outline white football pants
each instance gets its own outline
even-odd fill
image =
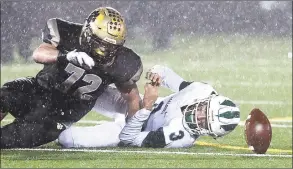
[[[106,90],[97,100],[93,110],[103,115],[113,119],[114,121],[107,122],[94,126],[83,127],[81,126],[72,126],[64,131],[59,135],[58,142],[65,148],[69,148],[92,147],[113,147],[117,146],[120,141],[119,139],[119,135],[125,124],[125,114],[127,110],[127,105],[126,101],[118,90],[117,88],[109,86]],[[157,101],[163,100],[163,98],[158,98]],[[143,98],[143,95],[140,96]]]

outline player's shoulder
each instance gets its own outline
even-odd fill
[[[127,47],[123,46],[117,50],[116,54],[118,59],[122,60],[122,59],[127,62],[132,62],[137,61],[135,62],[140,62],[141,65],[141,59],[139,55],[131,49]]]
[[[141,59],[139,55],[131,49],[123,46],[124,47],[119,48],[119,50],[117,52],[117,60],[121,65],[125,66],[132,71],[136,72],[143,69],[143,65]]]
[[[131,49],[126,47],[122,47],[118,49],[116,53],[116,57],[114,65],[115,69],[116,72],[121,74],[122,73],[124,77],[123,79],[132,79],[133,81],[137,81],[140,77],[143,71],[143,65],[140,56]]]
[[[51,18],[47,20],[46,25],[42,31],[42,41],[53,45],[56,46],[54,47],[61,46],[67,50],[73,50],[70,48],[76,48],[77,45],[79,45],[78,40],[79,42],[79,38],[82,28],[82,24],[76,23],[61,19],[62,18]]]
[[[61,26],[65,27],[67,26],[72,27],[70,26],[76,27],[80,27],[81,29],[82,25],[82,24],[69,21],[59,18],[49,18],[46,23],[48,26],[52,27],[56,26],[59,27],[63,27]]]
[[[80,34],[80,33],[82,29],[82,24],[69,21],[61,19],[62,18],[49,18],[46,23],[46,28],[44,29],[48,29],[50,34],[58,35],[61,36],[65,34]]]

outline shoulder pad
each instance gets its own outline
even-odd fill
[[[66,41],[67,39],[71,39],[72,41],[76,41],[72,39],[79,35],[82,28],[82,24],[71,22],[62,19],[56,18],[52,18],[48,20],[44,29],[43,28],[42,36],[43,42],[51,44],[55,46],[55,47],[60,46],[62,42],[60,41]],[[67,41],[66,44],[63,44],[68,46],[69,45]]]
[[[125,73],[124,80],[123,84],[124,83],[129,85],[137,82],[140,78],[143,71],[143,66],[140,57],[134,52],[130,49],[125,47],[118,52],[118,56],[117,62],[121,62],[118,64],[120,64],[122,68],[120,68],[121,70],[124,69]],[[127,82],[124,81],[126,80]]]
[[[59,19],[55,18],[52,18],[48,20],[45,27],[42,32],[42,38],[43,42],[45,42],[51,44],[56,47],[57,47],[60,41],[60,36],[58,28],[57,21]]]

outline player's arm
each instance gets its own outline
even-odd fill
[[[140,78],[143,71],[143,67],[140,59],[137,60],[137,70],[135,74],[126,82],[122,83],[115,83],[115,84],[117,88],[121,93],[123,97],[127,102],[128,108],[127,115],[127,119],[133,116],[138,110],[142,108],[142,103],[138,88],[136,83]]]
[[[147,131],[141,132],[143,124],[147,120],[149,116],[151,111],[145,108],[144,108],[140,110],[133,116],[133,117],[129,119],[119,135],[120,142],[119,146],[128,146],[147,147],[160,148],[166,146],[166,142],[164,136],[163,128],[161,128],[156,131]]]
[[[158,75],[161,77],[161,85],[173,91],[173,92],[177,92],[183,89],[192,83],[185,80],[171,69],[165,66],[158,65],[154,65],[146,74],[146,78],[150,80],[154,79],[155,76]]]
[[[122,96],[126,101],[128,106],[127,115],[127,119],[133,116],[138,110],[142,108],[142,104],[138,89],[136,83],[135,83],[126,86],[116,85],[119,91],[121,92]]]
[[[43,41],[38,48],[34,50],[33,54],[33,58],[36,63],[47,64],[58,62],[66,62],[64,63],[70,62],[90,69],[94,66],[94,62],[93,59],[84,52],[77,52],[76,50],[70,51],[63,50],[59,50],[60,44],[60,39],[61,39],[59,30],[58,29],[58,22],[64,22],[62,21],[61,21],[56,18],[53,18],[48,20],[46,24],[44,29],[42,31],[42,41]]]
[[[59,50],[57,48],[50,44],[46,43],[42,43],[37,49],[35,49],[32,56],[35,62],[40,63],[52,63],[57,62],[57,58],[59,53]]]
[[[52,18],[47,21],[45,26],[43,30],[42,31],[42,41],[43,41],[37,49],[35,49],[32,56],[35,62],[40,63],[53,63],[57,61],[57,58],[59,54],[61,54],[59,50],[57,48],[59,44],[60,40],[60,36],[59,34],[57,20],[56,18]]]
[[[119,136],[120,140],[120,146],[134,146],[139,147],[162,148],[177,148],[188,147],[192,146],[196,139],[196,138],[190,136],[190,135],[182,126],[182,119],[175,119],[167,126],[162,127],[155,131],[145,131],[141,132],[141,129],[144,122],[148,117],[150,113],[143,109],[142,109],[130,119],[124,127]]]
[[[148,134],[148,132],[141,132],[142,127],[144,123],[148,118],[153,107],[153,105],[158,97],[158,86],[154,86],[148,83],[145,86],[145,92],[143,100],[143,108],[137,112],[130,118],[128,120],[122,131],[119,136],[120,140],[124,144],[135,146],[141,146],[142,144],[143,143],[139,140],[143,140]]]

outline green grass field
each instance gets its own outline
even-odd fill
[[[292,38],[280,38],[233,36],[207,36],[199,38],[193,37],[188,39],[177,36],[171,49],[158,52],[151,52],[142,48],[144,40],[129,45],[142,56],[145,71],[155,64],[167,65],[187,80],[194,81],[203,81],[211,83],[219,93],[227,96],[236,101],[240,106],[242,123],[244,122],[248,114],[254,107],[258,107],[266,113],[273,126],[273,135],[271,145],[265,156],[256,156],[246,145],[243,125],[239,125],[230,135],[217,140],[207,137],[202,137],[192,148],[176,149],[117,148],[64,150],[54,143],[50,143],[33,150],[1,150],[1,168],[11,167],[15,168],[19,167],[23,168],[44,167],[53,168],[57,167],[80,168],[96,167],[153,168],[229,168],[292,168],[292,59],[287,58],[288,52],[292,52]],[[1,85],[6,81],[25,76],[34,76],[43,66],[36,64],[14,64],[1,66]],[[91,112],[81,120],[110,120],[94,112]],[[139,83],[139,89],[143,93],[143,86],[146,81],[143,74]],[[164,96],[171,93],[165,89],[160,89],[160,95]],[[7,124],[12,119],[9,115],[1,125]]]

